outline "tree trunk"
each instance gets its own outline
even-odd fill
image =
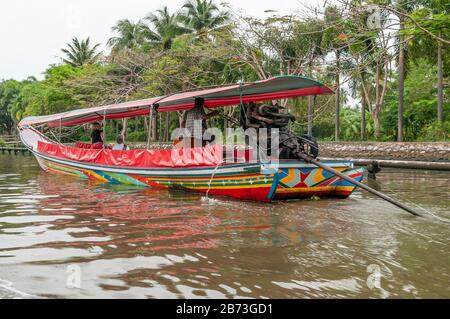
[[[339,141],[340,131],[340,53],[338,49],[336,52],[336,80],[335,87],[336,85],[335,94],[335,141]]]
[[[280,56],[279,67],[280,68],[279,73],[280,75],[284,75],[285,74],[284,71],[284,54],[283,50],[280,50],[279,55]]]
[[[164,137],[164,141],[169,141],[169,134],[170,118],[170,112],[166,112],[165,123]]]
[[[152,126],[151,109],[148,118],[146,117],[144,117],[144,119],[147,135],[147,149],[149,149],[152,138]]]
[[[128,122],[128,118],[125,118],[123,119],[122,120],[123,127],[122,128],[121,134],[125,140],[126,138],[127,130]]]
[[[158,133],[157,126],[157,119],[158,113],[155,108],[152,108],[151,123],[151,141],[156,141],[157,139],[157,131]]]
[[[404,99],[404,55],[403,38],[400,33],[404,28],[404,24],[403,17],[400,17],[399,41],[399,46],[398,69],[399,76],[398,89],[398,126],[397,141],[402,142],[403,140],[403,121]]]
[[[437,89],[438,99],[437,114],[438,122],[441,123],[443,122],[443,116],[444,118],[443,111],[443,67],[442,46],[442,42],[438,40],[438,71],[437,78],[438,76],[437,83]],[[441,33],[439,33],[439,36],[441,36]]]
[[[161,113],[157,113],[159,114],[158,125],[159,129],[158,140],[160,143],[163,139],[163,135],[162,124],[162,115]]]
[[[372,117],[374,122],[374,133],[376,140],[379,140],[381,136],[381,124],[379,116],[379,113],[375,112],[377,113],[372,113]]]
[[[313,134],[313,126],[314,112],[314,108],[315,96],[308,96],[308,100],[307,119],[307,129],[308,135],[312,136]],[[313,78],[313,72],[312,59],[309,63],[309,74],[310,78]]]
[[[182,128],[180,127],[182,127],[183,117],[185,111],[179,111],[177,112],[178,122],[178,127]]]
[[[365,98],[366,97],[362,96],[361,101],[361,126],[360,137],[361,141],[363,141],[365,140],[366,124],[366,118],[365,113],[366,107]]]
[[[380,71],[381,73],[380,66],[380,62],[378,57],[376,62],[375,83],[375,104],[374,108],[372,112],[372,116],[374,121],[374,125],[375,137],[378,141],[381,135],[381,125],[379,117],[380,103]]]

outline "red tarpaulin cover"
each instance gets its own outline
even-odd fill
[[[202,148],[188,148],[160,150],[144,150],[140,149],[125,151],[102,149],[86,149],[70,147],[38,141],[38,148],[39,153],[79,162],[108,166],[146,168],[172,168],[212,166],[216,166],[222,162],[223,147],[221,145],[209,146]]]

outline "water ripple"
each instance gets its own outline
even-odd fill
[[[0,298],[60,297],[69,298],[113,297],[120,298],[221,298],[412,297],[450,297],[448,264],[449,260],[449,230],[447,226],[411,217],[391,205],[358,190],[347,200],[290,201],[267,204],[204,197],[200,195],[139,188],[122,185],[108,185],[40,172],[32,158],[18,156],[11,160],[0,160],[0,279]],[[383,170],[375,186],[394,197],[411,200],[444,217],[449,217],[450,197],[449,173],[421,171]],[[368,285],[371,276],[368,265],[375,265],[381,272],[380,288],[371,289]],[[70,288],[68,284],[74,269],[79,272],[81,288]],[[426,185],[433,181],[433,189]]]

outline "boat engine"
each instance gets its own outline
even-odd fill
[[[246,108],[241,108],[241,125],[244,130],[248,128],[268,128],[268,139],[267,143],[268,151],[270,151],[270,129],[275,128],[279,129],[279,139],[280,159],[298,159],[302,158],[298,154],[305,154],[314,159],[319,155],[319,148],[316,139],[310,135],[303,135],[299,136],[295,135],[289,127],[289,123],[295,121],[295,116],[289,113],[281,112],[285,109],[277,105],[261,104],[249,103]]]

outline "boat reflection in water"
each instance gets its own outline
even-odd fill
[[[278,273],[277,265],[264,259],[258,252],[261,248],[268,249],[273,261],[283,257],[276,248],[303,240],[294,223],[281,225],[279,216],[260,203],[246,202],[245,209],[239,201],[212,199],[189,193],[135,187],[119,184],[109,184],[90,182],[86,185],[86,181],[75,181],[69,177],[50,175],[42,172],[38,178],[39,193],[43,195],[39,203],[39,214],[58,217],[48,225],[48,230],[65,233],[63,240],[48,242],[38,246],[62,250],[75,249],[93,253],[93,256],[72,257],[68,260],[55,262],[82,264],[89,263],[87,267],[108,282],[125,281],[125,285],[102,283],[97,287],[105,291],[127,290],[134,286],[148,286],[148,280],[158,286],[161,279],[172,285],[178,282],[185,282],[179,288],[173,287],[173,296],[190,296],[190,285],[203,290],[201,281],[217,282],[217,293],[210,289],[211,296],[224,297],[228,294],[221,286],[221,273],[228,267],[244,271],[249,265],[244,265],[233,257],[238,250],[255,261],[255,272],[265,273],[264,266]]]

